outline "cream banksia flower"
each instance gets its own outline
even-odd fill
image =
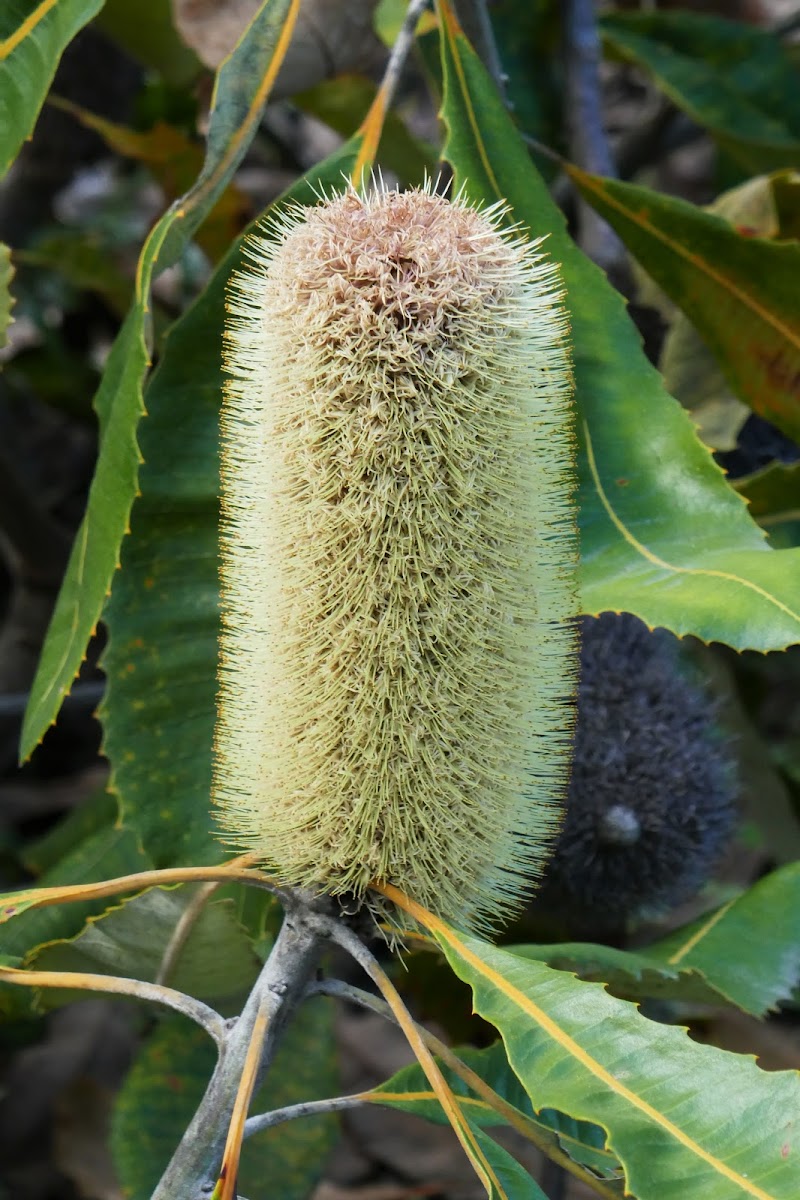
[[[477,211],[460,198],[452,203],[427,189],[401,193],[378,188],[364,197],[351,190],[289,215],[274,234],[249,241],[249,264],[231,282],[225,364],[229,377],[222,419],[222,634],[214,790],[225,840],[260,857],[282,882],[361,896],[373,881],[393,884],[445,918],[470,927],[486,926],[513,908],[545,861],[559,823],[567,781],[576,667],[575,639],[572,390],[567,324],[557,269],[534,244],[500,231],[498,210]]]

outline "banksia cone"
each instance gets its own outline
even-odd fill
[[[557,268],[533,245],[499,231],[498,216],[431,193],[376,190],[365,198],[351,190],[287,218],[275,235],[250,240],[250,265],[233,279],[226,346],[227,390],[222,420],[223,535],[222,553],[223,627],[215,759],[215,799],[226,841],[256,853],[283,882],[361,896],[372,881],[392,883],[443,917],[478,928],[505,914],[539,872],[557,828],[568,770],[574,684],[574,533],[570,360]]]
[[[565,822],[548,868],[541,901],[581,928],[590,923],[594,930],[616,929],[631,917],[654,916],[688,898],[704,884],[731,837],[736,815],[736,776],[732,746],[718,726],[716,708],[675,639],[665,629],[652,632],[632,614],[607,614],[584,622],[575,752]]]

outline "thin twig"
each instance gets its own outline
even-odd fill
[[[599,70],[601,51],[594,0],[565,0],[563,7],[564,37],[567,60],[567,79],[568,120],[573,159],[585,170],[608,176],[615,176],[616,172],[603,122],[602,99]]]
[[[347,1096],[339,1096],[326,1099],[295,1104],[250,1117],[245,1124],[244,1134],[246,1138],[282,1123],[300,1118],[326,1114],[362,1106],[368,1103],[363,1094],[355,1094]]]
[[[319,927],[325,929],[329,938],[349,953],[378,987],[407,1039],[451,1127],[488,1194],[492,1194],[493,1185],[492,1169],[478,1143],[471,1127],[458,1105],[439,1067],[418,1030],[395,986],[372,953],[349,928],[341,923],[328,920]]]
[[[262,1067],[264,1050],[268,1027],[268,1005],[264,997],[251,1034],[248,1050],[237,1089],[223,1155],[215,1197],[221,1185],[219,1200],[236,1200],[236,1186],[247,1114]]]
[[[185,1015],[203,1028],[219,1046],[223,1043],[225,1033],[225,1021],[216,1011],[200,1001],[181,992],[158,984],[128,978],[76,972],[38,971],[2,967],[0,971],[0,981],[25,986],[94,991],[125,995],[143,1001],[159,1003]]]
[[[156,984],[164,984],[174,969],[195,924],[202,912],[208,899],[221,885],[219,881],[213,881],[201,885],[192,897],[176,923],[162,956],[155,980]]]
[[[508,104],[507,89],[508,77],[504,71],[487,6],[486,0],[456,0],[455,6],[460,23],[469,41],[491,76],[503,100]]]
[[[595,174],[614,177],[616,172],[604,126],[599,68],[601,51],[594,0],[565,0],[562,8],[566,75],[567,126],[569,132],[570,158],[581,168]],[[626,261],[624,247],[611,227],[581,198],[578,203],[579,221],[579,242],[585,253],[607,271],[619,270]]]
[[[31,909],[106,897],[130,891],[141,891],[154,887],[166,887],[185,883],[218,881],[224,883],[243,883],[273,892],[282,900],[286,899],[284,892],[274,881],[259,870],[244,864],[255,861],[255,856],[243,855],[219,866],[166,868],[145,871],[96,883],[20,889],[16,892],[2,895],[0,909],[0,924]]]
[[[319,900],[306,893],[287,892],[285,896],[285,917],[276,941],[241,1014],[230,1026],[221,1048],[218,1063],[202,1101],[150,1200],[173,1200],[177,1197],[210,1197],[216,1188],[233,1112],[243,1073],[251,1053],[254,1035],[263,1024],[267,1030],[253,1086],[257,1087],[261,1077],[271,1062],[288,1021],[302,998],[319,961],[326,935],[320,929]]]
[[[387,114],[416,35],[416,29],[419,18],[429,5],[430,0],[410,0],[401,28],[392,47],[380,86],[359,131],[362,143],[350,177],[353,187],[360,188],[372,170]]]
[[[415,40],[417,24],[421,16],[430,6],[432,0],[410,0],[401,28],[394,41],[384,72],[381,89],[385,96],[387,109],[392,102],[407,59]]]
[[[562,1150],[555,1134],[513,1106],[494,1090],[444,1043],[422,1026],[417,1025],[417,1030],[432,1053],[436,1055],[494,1111],[554,1163],[581,1181],[601,1196],[613,1200],[618,1200],[618,1193],[583,1168]],[[389,1005],[380,997],[338,980],[323,979],[314,981],[309,986],[307,995],[326,995],[355,1004],[382,1017],[395,1025],[397,1021]],[[372,1093],[372,1102],[380,1102],[380,1093]]]

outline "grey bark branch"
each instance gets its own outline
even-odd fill
[[[443,1083],[430,1053],[437,1054],[479,1092],[485,1085],[452,1051],[427,1031],[418,1027],[419,1041],[411,1019],[378,961],[349,927],[333,915],[332,903],[309,893],[289,890],[281,897],[286,910],[282,929],[240,1016],[224,1026],[217,1065],[200,1106],[150,1200],[209,1200],[218,1182],[233,1110],[256,1029],[263,1031],[263,1017],[267,1021],[256,1088],[271,1063],[285,1027],[297,1007],[311,994],[329,994],[358,1003],[397,1022],[415,1042],[419,1059],[436,1090],[435,1075]],[[355,959],[395,1005],[337,981],[311,981],[327,942],[338,944]],[[249,1118],[244,1125],[244,1137],[292,1119],[355,1107],[368,1102],[365,1093],[293,1105]],[[525,1134],[556,1161],[567,1156],[532,1129]],[[611,1195],[602,1184],[585,1176],[581,1169],[567,1160],[565,1166],[603,1196]],[[534,1125],[520,1113],[516,1119]],[[516,1115],[509,1109],[511,1125]]]
[[[597,24],[594,0],[565,0],[563,7],[563,25],[566,77],[567,128],[569,133],[570,157],[582,169],[600,175],[615,177],[616,172],[603,121],[599,67],[601,59],[601,47]],[[625,251],[615,232],[583,199],[578,198],[579,242],[585,253],[607,271],[619,270],[625,262]]]
[[[319,960],[325,936],[312,897],[300,894],[288,894],[283,924],[274,946],[240,1016],[231,1024],[221,1047],[217,1065],[202,1102],[150,1200],[208,1200],[216,1185],[232,1110],[255,1024],[260,1014],[266,1014],[268,1025],[261,1066],[262,1075],[271,1062],[290,1015],[301,1000]]]
[[[507,103],[507,77],[504,71],[487,6],[486,0],[456,0],[456,9],[459,20],[466,36],[491,76],[503,100]]]
[[[402,75],[405,64],[414,42],[417,24],[422,13],[430,7],[431,0],[410,0],[401,28],[394,41],[385,69],[381,86],[385,93],[387,106],[391,103]]]
[[[394,1017],[385,1001],[380,997],[367,992],[360,988],[337,979],[326,978],[315,980],[309,984],[307,991],[309,997],[322,995],[342,1000],[384,1017],[392,1023],[396,1024]]]
[[[322,1115],[361,1106],[368,1103],[360,1093],[295,1104],[250,1117],[245,1124],[245,1138],[288,1121],[304,1117]]]
[[[145,1002],[158,1003],[182,1014],[201,1026],[218,1045],[223,1041],[225,1025],[223,1018],[214,1009],[200,1001],[180,991],[155,983],[129,978],[77,972],[45,972],[14,969],[0,971],[2,981],[24,986],[41,987],[55,987],[128,996]]]

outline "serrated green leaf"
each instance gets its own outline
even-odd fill
[[[448,928],[435,918],[423,922],[434,933],[456,974],[473,988],[475,1010],[500,1030],[510,1063],[537,1108],[554,1108],[607,1130],[607,1143],[624,1166],[627,1189],[640,1200],[684,1200],[688,1196],[702,1196],[707,1200],[792,1200],[796,1195],[799,1150],[792,1135],[800,1102],[800,1079],[795,1072],[764,1073],[750,1060],[692,1042],[683,1030],[649,1021],[633,1005],[610,996],[600,984],[586,983]]]
[[[46,871],[37,882],[43,887],[85,883],[105,879],[107,873],[124,875],[148,868],[150,864],[131,831],[113,826],[115,811],[108,822],[73,846]],[[77,935],[90,917],[101,914],[107,908],[108,900],[100,899],[23,912],[3,929],[0,944],[3,952],[11,955],[28,965],[38,948],[59,938],[67,938]],[[0,991],[0,1012],[29,1012],[36,1003],[36,992],[5,984]]]
[[[64,49],[81,28],[89,22],[102,8],[104,0],[5,0],[0,7],[0,179],[4,176],[25,140],[31,136],[40,110]]]
[[[100,451],[84,519],[78,532],[43,649],[25,717],[21,742],[22,757],[29,755],[53,719],[78,670],[86,646],[110,588],[137,487],[140,458],[136,433],[143,411],[142,386],[149,363],[148,333],[150,284],[154,274],[176,260],[229,181],[255,133],[263,106],[283,57],[300,0],[265,0],[230,56],[220,66],[216,79],[203,169],[193,187],[171,205],[149,234],[140,256],[133,305],[113,345],[95,402],[101,429]]]
[[[123,875],[149,869],[150,861],[142,852],[131,830],[109,824],[86,837],[71,849],[36,881],[42,888],[100,881],[111,875]],[[26,956],[43,944],[61,938],[69,938],[79,933],[89,918],[100,914],[108,907],[108,900],[100,899],[60,905],[22,913],[2,931],[2,947],[5,952]]]
[[[730,999],[713,988],[712,982],[696,974],[688,967],[672,966],[667,960],[649,958],[647,948],[633,951],[593,943],[560,943],[549,945],[510,945],[503,948],[523,958],[540,961],[558,970],[568,971],[588,980],[602,982],[614,993],[626,998],[657,998],[718,1005]]]
[[[49,871],[68,855],[77,850],[90,837],[115,825],[117,820],[118,808],[116,799],[105,786],[100,786],[42,836],[21,847],[20,858],[27,870],[36,875]],[[147,863],[143,856],[136,855],[140,865],[132,865],[130,870],[146,869]]]
[[[704,443],[714,450],[730,451],[736,447],[739,432],[750,414],[748,407],[734,396],[724,377],[716,360],[691,323],[682,313],[677,313],[665,337],[659,361],[659,367],[667,390],[690,412],[699,436]]]
[[[210,812],[211,752],[215,714],[218,619],[218,419],[222,385],[221,355],[226,283],[241,258],[243,237],[235,243],[198,300],[169,332],[159,365],[146,392],[149,417],[141,429],[142,454],[141,493],[133,511],[132,532],[123,546],[123,566],[105,615],[111,638],[103,661],[109,681],[103,711],[107,751],[114,766],[114,781],[124,814],[158,864],[219,861],[224,850],[213,837]],[[316,187],[337,187],[354,164],[362,140],[356,136],[296,184],[278,203],[314,203]]]
[[[10,290],[10,285],[14,272],[11,262],[9,247],[0,242],[0,348],[6,345],[8,328],[11,322],[11,312],[13,305],[13,300]]]
[[[782,1000],[789,998],[800,981],[800,945],[797,914],[800,910],[800,863],[792,863],[775,870],[738,897],[645,950],[644,956],[680,970],[690,969],[699,973],[718,991],[742,1009],[756,1015],[762,1015]]]
[[[690,410],[701,439],[714,450],[731,450],[735,448],[739,432],[749,413],[748,407],[734,396],[716,359],[688,318],[669,304],[671,323],[663,343],[659,364],[668,391]],[[794,184],[795,172],[788,171],[754,178],[723,192],[707,209],[726,219],[742,233],[765,238],[780,238],[788,236],[781,223],[779,196],[784,206],[793,201],[797,190]]]
[[[483,1127],[498,1125],[497,1117],[488,1106],[470,1096],[458,1096],[457,1103],[471,1135],[477,1143],[483,1156],[484,1167],[490,1171],[488,1193],[490,1200],[548,1200],[541,1188],[512,1156],[492,1138],[483,1132]],[[408,1068],[367,1096],[376,1102],[439,1124],[448,1124],[448,1120],[423,1073],[414,1068]]]
[[[503,197],[511,204],[511,216],[537,235],[548,234],[547,250],[562,267],[572,319],[579,429],[583,439],[579,453],[582,605],[585,612],[630,610],[652,626],[663,625],[679,634],[726,642],[740,649],[776,650],[800,639],[800,611],[797,594],[800,552],[771,550],[705,447],[699,443],[687,415],[665,391],[660,377],[645,359],[638,333],[627,316],[622,299],[566,235],[563,218],[553,204],[483,66],[466,41],[447,0],[440,0],[445,91],[442,113],[448,130],[444,154],[454,167],[455,180],[475,201],[492,202]]]
[[[648,273],[692,322],[717,360],[732,388],[748,405],[796,440],[800,437],[800,310],[797,294],[797,279],[800,274],[800,244],[741,235],[728,221],[683,200],[658,193],[647,188],[602,178],[569,166],[568,172],[587,201],[609,222]]]
[[[166,1019],[143,1049],[119,1093],[113,1117],[111,1145],[115,1165],[128,1200],[148,1200],[202,1097],[215,1062],[215,1049],[204,1032],[179,1019]],[[238,1189],[251,1200],[306,1200],[319,1176],[336,1136],[337,1124],[334,1117],[297,1120],[246,1140],[242,1156]],[[331,1006],[311,1001],[296,1014],[263,1085],[253,1100],[253,1113],[335,1094],[337,1077]]]
[[[165,890],[155,888],[126,901],[89,921],[77,937],[52,943],[42,948],[27,964],[38,970],[96,973],[131,977],[147,981],[155,981],[165,951],[179,921],[193,895],[193,889]],[[253,952],[248,937],[236,920],[234,901],[213,899],[204,905],[185,942],[166,983],[199,999],[219,1002],[237,997],[246,992],[255,980],[260,964]],[[50,989],[41,1001],[46,1006],[50,1001]],[[53,991],[53,1001],[64,1000]]]
[[[674,103],[711,134],[747,170],[753,173],[800,164],[800,78],[791,57],[778,36],[763,29],[712,16],[680,12],[610,14],[600,23],[605,41],[617,54],[643,68]]]
[[[525,1169],[501,1146],[478,1127],[469,1122],[472,1134],[482,1153],[484,1161],[493,1173],[490,1183],[489,1200],[547,1200],[546,1195]]]
[[[535,1113],[528,1095],[509,1065],[503,1044],[499,1041],[486,1048],[460,1047],[453,1052],[494,1091],[523,1117],[534,1122],[542,1136],[547,1139],[556,1136],[560,1146],[575,1161],[590,1167],[602,1178],[614,1179],[620,1172],[618,1161],[604,1148],[605,1135],[598,1126],[576,1121],[553,1110]],[[414,1064],[400,1070],[371,1094],[375,1099],[438,1124],[447,1125],[448,1120],[419,1065]],[[491,1128],[506,1122],[489,1104],[474,1094],[463,1080],[444,1062],[437,1060],[440,1070],[473,1129]]]

